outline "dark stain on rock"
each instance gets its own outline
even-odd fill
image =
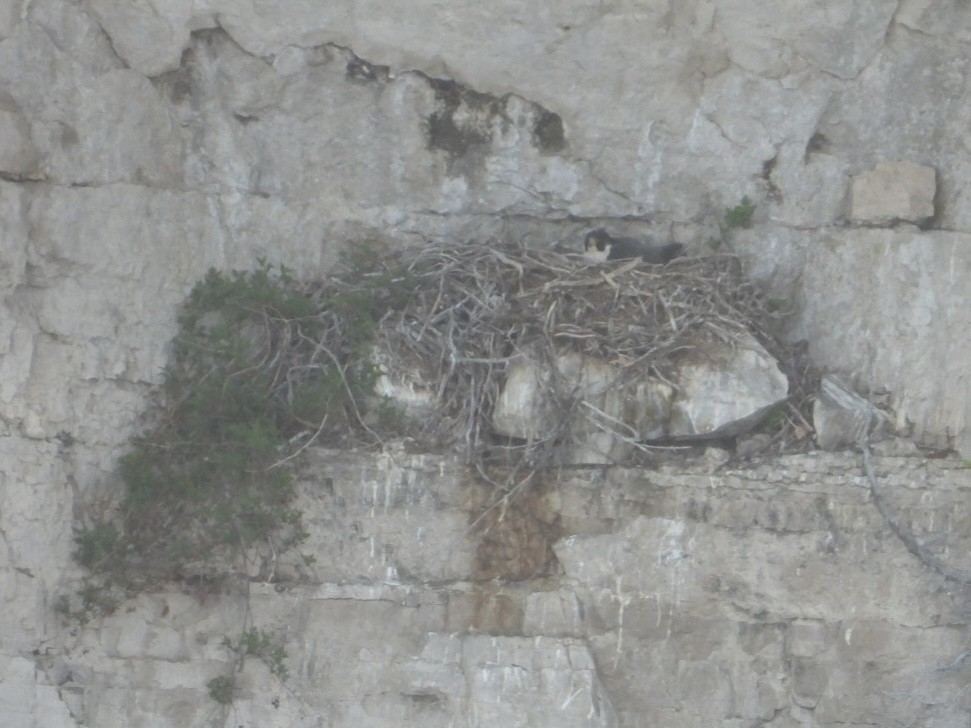
[[[542,154],[555,154],[565,149],[566,143],[564,128],[561,117],[556,113],[544,110],[540,115],[533,127],[533,143]]]
[[[544,488],[537,487],[511,498],[505,506],[499,505],[490,508],[479,520],[479,542],[476,555],[476,580],[488,581],[497,578],[509,581],[518,581],[548,575],[552,570],[556,562],[552,546],[561,535],[559,514],[549,512]]]
[[[763,162],[762,173],[762,177],[766,184],[767,193],[767,197],[773,201],[778,203],[782,202],[782,194],[781,190],[775,182],[773,175],[778,163],[778,154]]]
[[[500,97],[476,91],[453,80],[426,77],[435,94],[436,108],[426,119],[428,149],[448,152],[452,159],[481,156],[488,153],[491,148],[496,130],[503,134],[515,123],[509,116],[507,109],[510,95]],[[531,104],[531,128],[523,129],[530,134],[532,143],[542,154],[555,154],[567,147],[564,126],[560,116],[535,104]]]
[[[830,144],[826,136],[822,132],[817,132],[812,135],[807,144],[805,154],[807,157],[813,153],[828,151]]]
[[[489,593],[490,589],[476,589],[472,595],[473,602],[470,629],[480,633],[514,635],[521,634],[524,615],[524,608],[522,600],[508,595]]]
[[[763,162],[762,171],[762,178],[767,181],[769,181],[773,172],[777,165],[778,159],[778,155],[776,155],[771,158]]]
[[[74,127],[62,122],[60,132],[60,140],[61,146],[65,148],[74,146],[79,143],[79,135]]]
[[[179,68],[172,71],[155,76],[150,79],[154,86],[168,97],[173,104],[178,105],[191,98],[192,94],[193,82],[192,76],[196,58],[193,48],[187,48],[182,55]]]
[[[429,78],[429,83],[434,90],[438,107],[427,119],[429,149],[445,151],[455,156],[464,156],[475,148],[488,147],[492,141],[492,123],[495,117],[504,116],[502,100],[494,96],[474,91],[452,80]]]
[[[403,693],[404,697],[408,698],[417,704],[433,706],[437,706],[443,702],[443,697],[440,695],[433,692],[416,692],[414,693]]]
[[[386,83],[390,77],[390,67],[386,65],[379,65],[373,64],[352,54],[346,65],[346,77],[352,82],[361,84],[380,83]]]
[[[698,501],[692,497],[687,504],[686,515],[689,520],[703,523],[708,522],[712,514],[712,509],[711,502],[707,500]]]

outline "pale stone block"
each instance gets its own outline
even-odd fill
[[[792,667],[792,698],[795,703],[806,708],[814,708],[827,686],[829,669],[809,658],[795,658]]]
[[[538,592],[527,595],[523,623],[523,632],[527,635],[565,636],[580,636],[583,630],[580,604],[574,592],[565,590]]]
[[[864,393],[871,387],[892,393],[893,427],[898,430],[908,429],[923,445],[954,447],[966,457],[971,451],[971,385],[966,375],[969,350],[964,332],[971,326],[967,271],[971,269],[971,235],[953,232],[854,228],[836,232],[823,244],[810,247],[801,283],[802,326],[812,360],[847,376],[848,383]]]
[[[920,223],[934,216],[934,199],[936,191],[936,172],[934,168],[909,162],[879,162],[874,169],[855,176],[852,182],[849,218],[852,223],[867,225],[888,225],[898,222]]]
[[[808,620],[796,620],[790,626],[786,651],[790,656],[799,657],[814,657],[825,651],[832,642],[831,628],[824,621]]]
[[[577,444],[562,452],[561,461],[573,463],[608,463],[620,460],[632,449],[628,441],[603,427],[603,422],[620,422],[641,441],[668,436],[686,440],[731,436],[747,432],[788,395],[788,379],[769,352],[751,335],[739,334],[734,344],[710,344],[703,359],[684,361],[673,375],[680,394],[667,384],[650,378],[623,384],[620,370],[603,360],[572,353],[558,357],[555,364],[560,376],[569,386],[561,393],[579,397],[603,416],[580,418],[572,425]],[[522,358],[512,363],[493,415],[493,426],[500,434],[527,439],[549,437],[555,432],[561,415],[550,392],[551,378],[544,365]]]
[[[462,653],[460,665],[447,664],[437,665],[437,673],[423,675],[423,688],[448,696],[453,715],[467,715],[472,709],[477,719],[474,725],[531,726],[553,725],[616,728],[617,718],[612,699],[605,690],[596,671],[596,664],[587,646],[569,639],[469,636],[461,639]],[[445,691],[455,687],[457,673],[465,677],[458,685],[462,689],[458,696]]]
[[[813,406],[813,423],[815,428],[817,445],[824,449],[834,449],[856,445],[864,435],[873,440],[878,436],[882,436],[890,424],[888,415],[855,393],[835,376],[828,375],[821,380],[819,396]]]
[[[59,695],[55,686],[40,684],[35,665],[31,660],[16,656],[0,663],[0,714],[4,728],[73,728],[78,725],[70,714],[68,708]]]
[[[39,168],[40,156],[30,138],[29,127],[25,118],[18,111],[0,107],[0,171],[13,177],[27,179],[39,179],[42,175]]]
[[[147,76],[157,75],[178,67],[180,56],[183,48],[189,39],[189,29],[192,22],[192,4],[187,0],[168,0],[162,3],[155,0],[127,3],[120,6],[105,0],[94,0],[88,7],[109,36],[116,51],[133,68]]]

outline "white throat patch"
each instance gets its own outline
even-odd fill
[[[584,257],[592,262],[600,263],[608,261],[611,245],[607,243],[602,251],[597,249],[597,240],[589,236],[585,242]]]

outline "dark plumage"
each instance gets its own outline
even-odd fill
[[[650,264],[664,264],[681,255],[683,251],[683,245],[679,243],[674,243],[658,246],[651,246],[643,244],[639,240],[632,238],[613,237],[603,229],[596,229],[586,234],[584,241],[584,254],[588,259],[598,262],[639,258]]]

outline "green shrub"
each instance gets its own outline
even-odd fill
[[[267,632],[256,629],[250,629],[243,633],[237,651],[244,655],[257,657],[263,661],[274,675],[284,682],[288,676],[288,669],[284,662],[288,655],[284,645],[275,639]]]
[[[60,595],[54,602],[54,612],[77,622],[82,625],[86,624],[94,617],[112,613],[117,609],[120,599],[118,592],[113,587],[110,581],[104,582],[86,579],[73,598],[66,595]],[[80,605],[75,609],[74,604]]]
[[[95,570],[107,559],[111,557],[118,542],[120,535],[114,523],[97,523],[93,527],[75,529],[75,540],[76,548],[73,554],[74,559],[81,565],[91,570]]]
[[[725,224],[729,229],[740,228],[751,228],[753,216],[756,206],[747,196],[743,196],[740,204],[733,208],[726,209],[724,217]]]
[[[288,463],[292,440],[306,442],[309,436],[333,441],[355,432],[369,438],[374,432],[363,421],[378,371],[368,358],[376,326],[390,306],[400,305],[408,277],[374,264],[375,256],[359,250],[340,276],[326,284],[298,284],[284,267],[276,272],[262,261],[257,271],[222,273],[211,269],[193,289],[179,315],[179,332],[172,342],[171,361],[163,373],[156,427],[133,439],[131,449],[119,461],[118,472],[127,492],[118,517],[94,522],[76,531],[75,560],[110,585],[132,593],[161,580],[180,577],[189,563],[217,575],[251,547],[268,543],[278,552],[302,540],[300,514],[291,507],[296,490]],[[371,402],[379,416],[386,409],[381,402]],[[66,614],[77,614],[68,601]]]

